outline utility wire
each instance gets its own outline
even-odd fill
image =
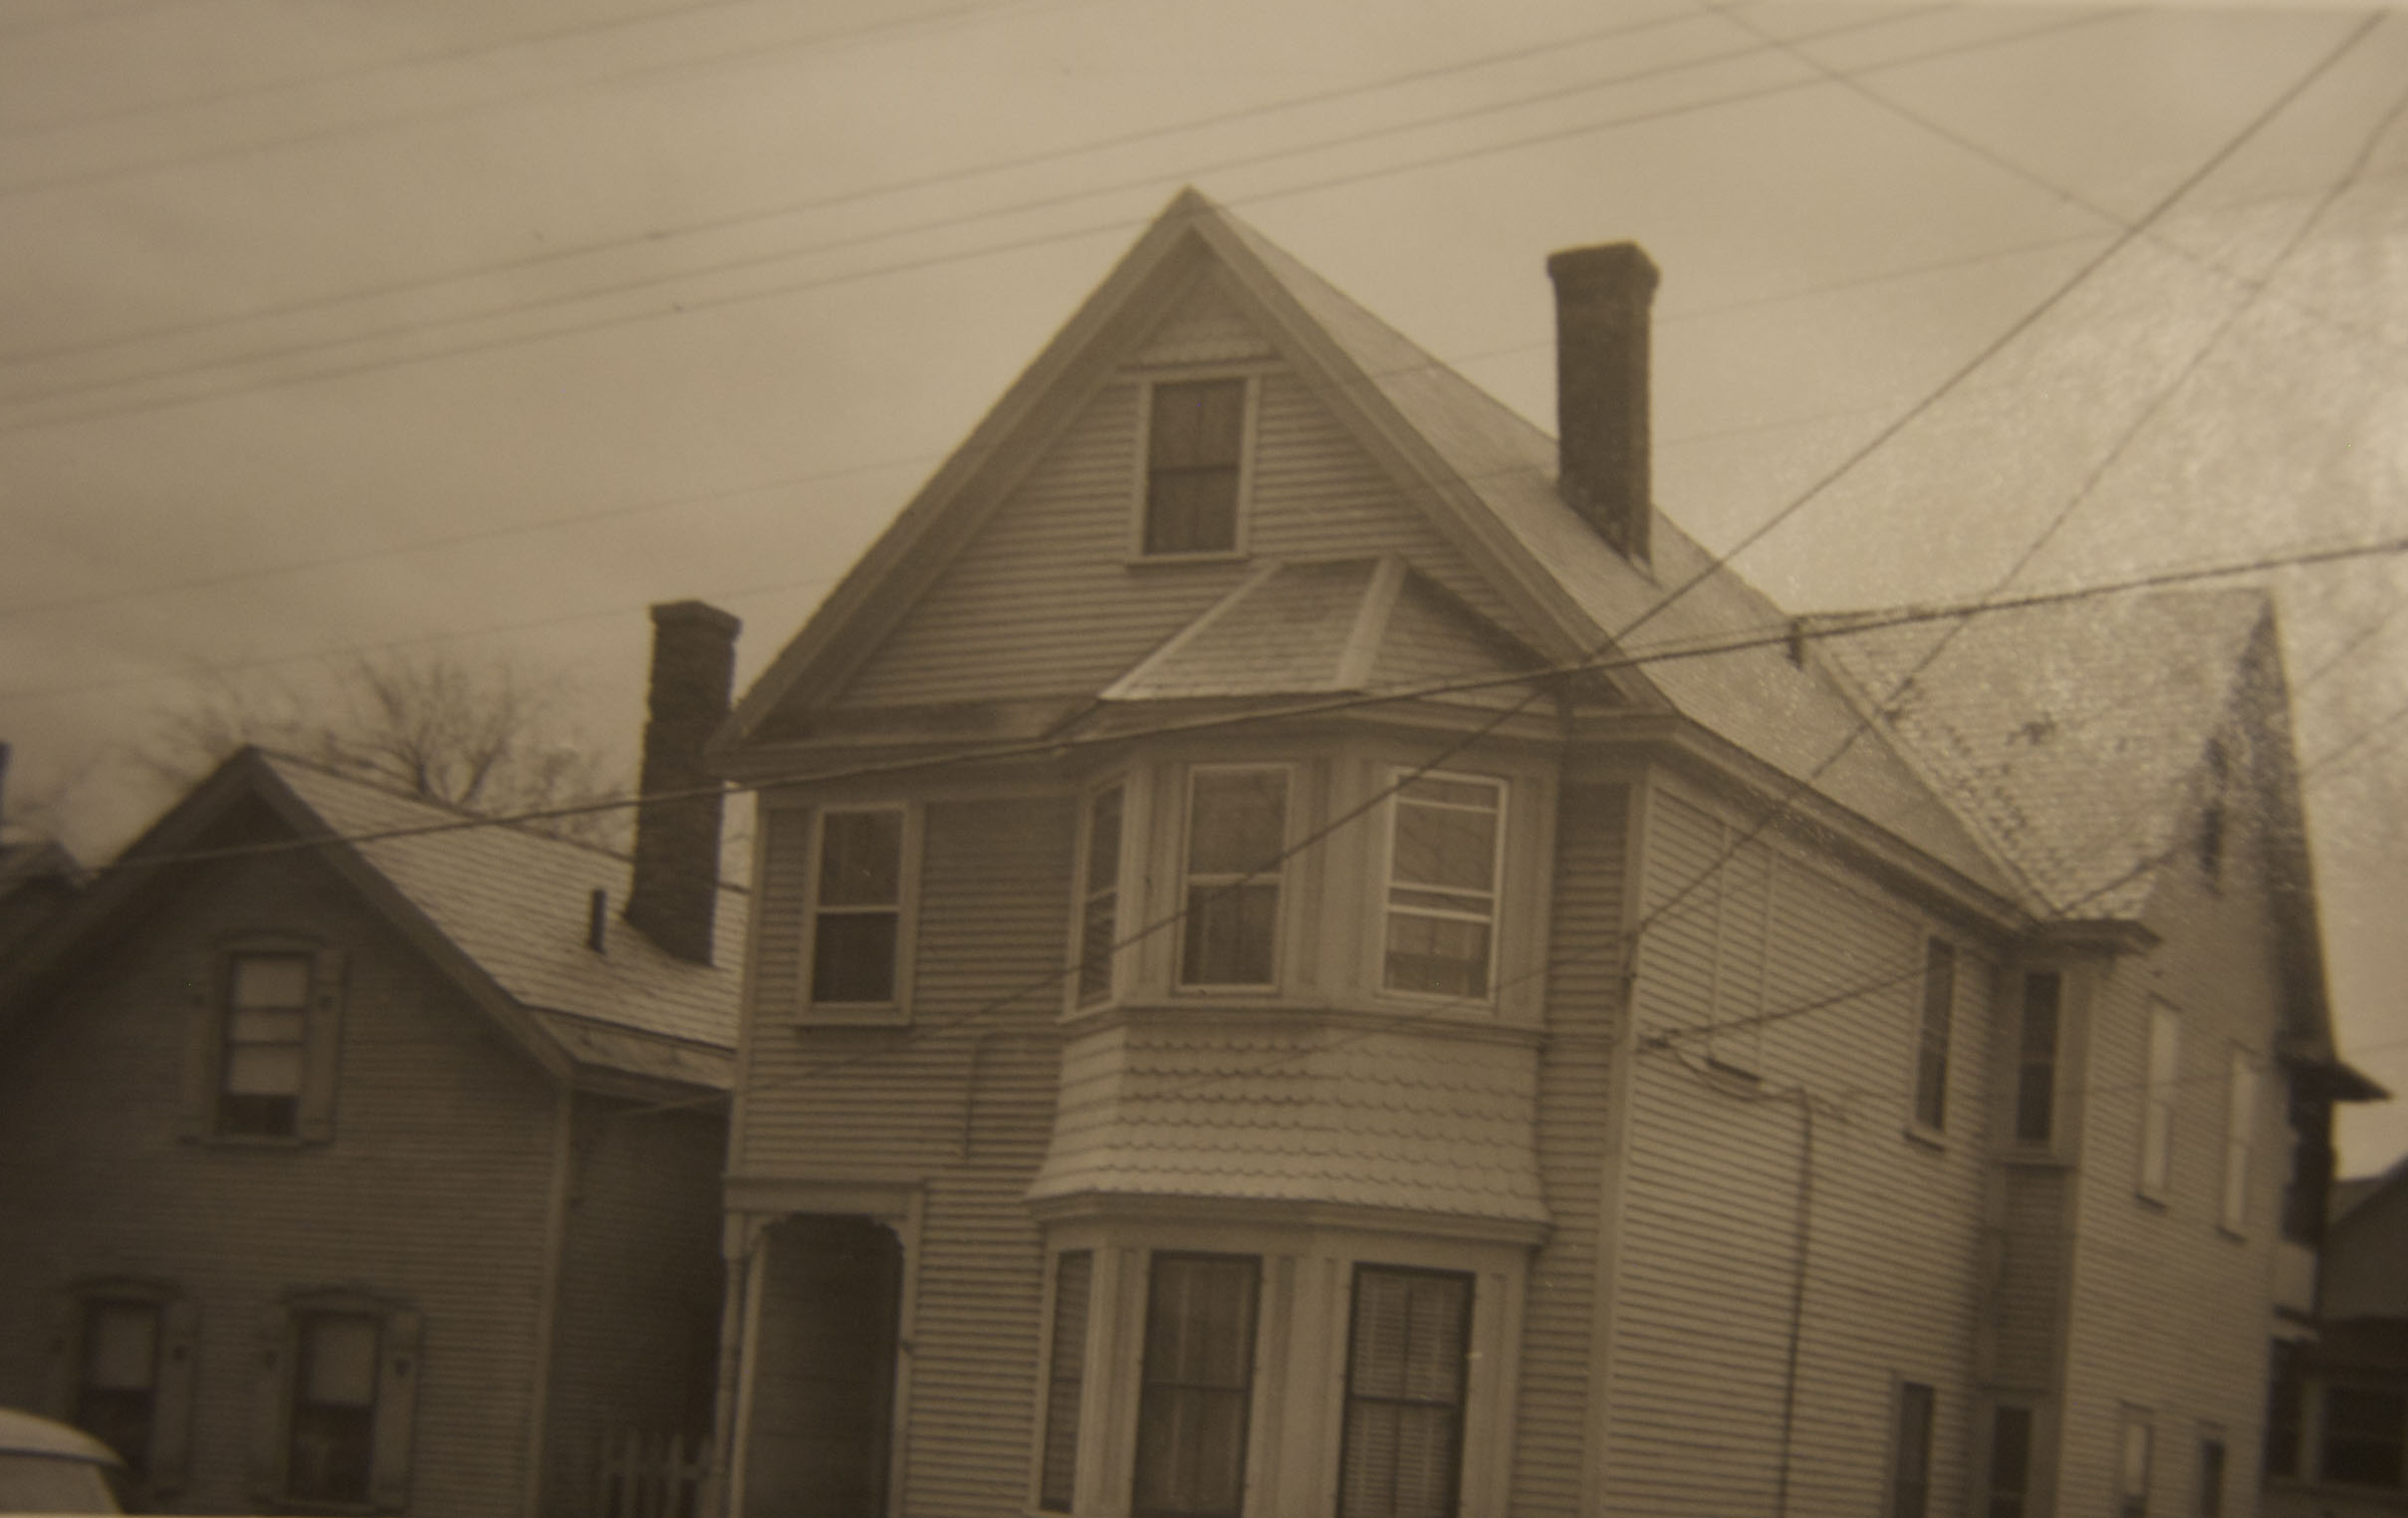
[[[13,420],[0,425],[0,435],[79,422],[139,414],[265,390],[505,349],[575,334],[600,331],[1075,241],[1142,226],[1144,218],[1116,218],[743,291],[674,300],[666,307],[573,321],[529,333],[506,334],[419,352],[364,359],[235,385]],[[1821,87],[1820,79],[1809,78],[1744,90],[1682,105],[1638,111],[1474,146],[1449,149],[1372,168],[1346,171],[1267,191],[1231,197],[1231,204],[1255,204],[1613,129],[1659,122]],[[5,398],[20,406],[64,399],[99,388],[121,388],[265,360],[306,355],[404,333],[420,333],[659,288],[663,277],[649,276],[369,334],[249,352],[238,359],[215,361],[125,379],[19,393]],[[957,213],[902,227],[718,262],[672,276],[675,281],[773,266],[798,258],[1061,206],[1134,189],[1157,187],[1172,175],[1153,173],[1103,186],[1069,191],[992,210]],[[1534,96],[1317,142],[1262,150],[1183,171],[1189,176],[1257,165],[1526,106]],[[1869,67],[1890,69],[2098,24],[2097,16],[2075,15],[2008,36],[1939,48]],[[1589,91],[1627,82],[1627,78],[1573,87]]]

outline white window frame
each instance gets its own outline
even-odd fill
[[[1505,936],[1504,899],[1512,786],[1510,780],[1492,775],[1394,768],[1386,775],[1388,827],[1378,909],[1374,976],[1380,995],[1419,1002],[1459,1007],[1493,1008],[1499,1000],[1499,964]],[[1435,887],[1396,879],[1397,840],[1407,805],[1461,808],[1452,804],[1407,800],[1405,787],[1422,782],[1486,787],[1495,795],[1495,830],[1487,891],[1488,907],[1486,917],[1425,906],[1398,906],[1395,898],[1399,889],[1465,894],[1454,887]],[[1390,986],[1387,969],[1392,921],[1397,914],[1451,921],[1484,921],[1488,929],[1488,957],[1484,971],[1485,989],[1478,997]]]
[[[804,1021],[816,1024],[898,1024],[909,1020],[921,852],[922,808],[913,802],[830,803],[813,808],[799,950],[799,994]],[[828,819],[835,815],[856,815],[888,812],[900,817],[897,900],[893,905],[856,903],[823,906],[821,901],[823,858]],[[890,999],[879,1002],[822,1001],[815,999],[819,928],[822,914],[861,915],[888,910],[896,915],[893,974]]]
[[[1073,1012],[1110,1003],[1123,993],[1124,977],[1129,972],[1127,947],[1120,944],[1127,918],[1129,862],[1136,830],[1136,791],[1132,777],[1121,775],[1091,787],[1082,797],[1077,834],[1078,879],[1072,913],[1069,971],[1066,988],[1066,1008]],[[1102,799],[1116,791],[1119,797],[1119,839],[1108,882],[1098,886],[1092,855],[1095,809]],[[1090,996],[1087,985],[1087,962],[1091,949],[1085,938],[1089,910],[1106,894],[1112,899],[1101,990]]]
[[[2170,1186],[2180,1073],[2181,1020],[2179,1012],[2170,1004],[2152,998],[2145,1033],[2145,1084],[2143,1092],[2137,1191],[2143,1199],[2164,1202]]]
[[[1244,558],[1249,552],[1249,524],[1254,483],[1261,390],[1261,370],[1254,368],[1199,367],[1191,370],[1147,376],[1138,382],[1132,498],[1127,546],[1128,562],[1144,564],[1204,563]],[[1231,547],[1169,552],[1149,551],[1146,545],[1151,474],[1150,459],[1155,391],[1162,387],[1233,380],[1243,382],[1234,520]]]
[[[2229,1050],[2223,1174],[2220,1198],[2219,1223],[2224,1231],[2237,1236],[2244,1234],[2250,1197],[2249,1173],[2253,1163],[2259,1074],[2254,1060],[2246,1049],[2236,1046]]]
[[[1173,944],[1173,987],[1183,995],[1276,994],[1285,983],[1289,960],[1292,857],[1297,833],[1301,786],[1298,765],[1275,761],[1233,761],[1190,765],[1185,771],[1180,790],[1180,853],[1176,886],[1179,922]],[[1276,867],[1244,877],[1216,871],[1201,877],[1193,870],[1196,781],[1202,775],[1244,771],[1277,772],[1283,777],[1284,797],[1281,854]],[[1211,888],[1269,884],[1277,893],[1273,911],[1270,978],[1261,982],[1193,982],[1188,979],[1188,941],[1190,900],[1200,879]]]

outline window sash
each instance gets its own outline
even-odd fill
[[[307,1080],[307,1040],[314,958],[308,953],[236,953],[227,960],[225,1002],[219,1032],[215,1130],[223,1136],[290,1137],[297,1132],[300,1102]]]
[[[887,1006],[899,1001],[900,960],[908,828],[903,807],[827,807],[818,814],[812,875],[809,999],[816,1006]]]
[[[2169,1182],[2179,1063],[2179,1019],[2173,1008],[2160,1004],[2152,1006],[2148,1029],[2147,1070],[2139,1179],[2140,1194],[2153,1199],[2162,1199]]]
[[[1354,1272],[1339,1485],[1338,1518],[1452,1518],[1459,1501],[1473,1281],[1470,1274],[1358,1264]]]
[[[1267,988],[1276,986],[1291,785],[1285,766],[1211,766],[1190,771],[1180,986],[1187,988]]]
[[[1986,1513],[1988,1518],[2025,1518],[2031,1483],[2033,1414],[2029,1407],[2001,1405],[1993,1409]]]
[[[1926,1518],[1929,1501],[1931,1468],[1930,1464],[1936,1395],[1933,1386],[1903,1381],[1899,1386],[1889,1518]]]
[[[1502,782],[1478,777],[1426,774],[1403,779],[1391,799],[1382,985],[1389,992],[1457,998],[1486,998],[1491,986],[1502,864],[1505,787]]]
[[[1150,1261],[1131,1509],[1140,1518],[1236,1518],[1242,1508],[1248,1424],[1250,1416],[1260,1265],[1258,1257],[1155,1252]]]
[[[1913,1117],[1918,1126],[1936,1133],[1945,1128],[1949,1048],[1956,976],[1956,949],[1952,943],[1936,937],[1928,940],[1918,1036]]]
[[[2019,1042],[2019,1060],[2015,1118],[2015,1138],[2024,1142],[2047,1143],[2053,1137],[2053,1104],[2062,996],[2062,977],[2058,971],[2026,972]]]

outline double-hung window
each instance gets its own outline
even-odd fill
[[[1956,950],[1953,944],[1940,938],[1927,939],[1916,1057],[1913,1120],[1918,1128],[1937,1134],[1945,1128],[1949,1050],[1956,977]]]
[[[814,1007],[837,1009],[896,1008],[900,1003],[907,872],[908,815],[901,805],[827,807],[818,815],[808,937],[810,959],[809,998]]]
[[[1993,1410],[1985,1518],[2025,1518],[2031,1488],[2033,1431],[2033,1411],[2025,1406],[1999,1405]]]
[[[1088,803],[1076,979],[1076,1000],[1083,1005],[1103,999],[1112,993],[1118,928],[1118,896],[1125,787],[1115,784],[1095,794]]]
[[[2013,1135],[2020,1143],[2047,1144],[2053,1137],[2053,1116],[2062,980],[2058,971],[2030,971],[2024,977]]]
[[[1473,1289],[1470,1274],[1358,1264],[1354,1271],[1338,1506],[1338,1518],[1452,1518],[1457,1509],[1464,1431],[1465,1384]]]
[[[1392,799],[1382,985],[1389,991],[1462,998],[1486,998],[1492,981],[1497,918],[1505,786],[1500,781],[1426,773],[1403,780]]]
[[[219,1069],[215,1130],[220,1135],[250,1137],[291,1137],[296,1134],[306,1066],[305,1051],[313,966],[311,955],[298,953],[237,953],[229,959],[229,979]]]
[[[1131,1509],[1138,1518],[1236,1518],[1242,1509],[1248,1427],[1251,1412],[1260,1263],[1257,1257],[1156,1252],[1150,1260]]]
[[[1931,1489],[1931,1453],[1935,1420],[1936,1391],[1929,1385],[1904,1381],[1898,1388],[1888,1518],[1927,1518]]]
[[[1179,984],[1186,987],[1268,989],[1276,985],[1288,819],[1290,771],[1282,765],[1200,766],[1190,773]]]
[[[193,964],[187,981],[192,1001],[178,1132],[187,1140],[236,1142],[324,1142],[333,1139],[344,973],[347,957],[342,949],[286,933],[248,933],[210,950]]]
[[[153,1298],[95,1294],[82,1299],[72,1422],[111,1445],[136,1476],[146,1475],[156,1416],[161,1368],[161,1303]]]
[[[2258,1078],[2256,1069],[2247,1052],[2237,1048],[2229,1053],[2224,1170],[2219,1222],[2227,1232],[2242,1233],[2247,1216],[2249,1171],[2251,1167]]]
[[[2162,1201],[2169,1183],[2179,1073],[2180,1020],[2174,1008],[2161,1002],[2152,1002],[2149,1019],[2138,1191],[2143,1197]]]
[[[1148,391],[1145,493],[1140,534],[1141,553],[1148,557],[1233,552],[1239,548],[1249,381],[1242,378],[1152,383]]]
[[[396,1511],[407,1503],[416,1368],[423,1328],[418,1313],[350,1291],[299,1293],[263,1325],[268,1368],[260,1445],[254,1450],[253,1496],[274,1504]]]

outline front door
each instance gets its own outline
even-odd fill
[[[872,1218],[844,1215],[810,1215],[787,1219],[768,1228],[744,1476],[746,1518],[885,1518],[901,1277],[901,1248],[895,1234]]]

